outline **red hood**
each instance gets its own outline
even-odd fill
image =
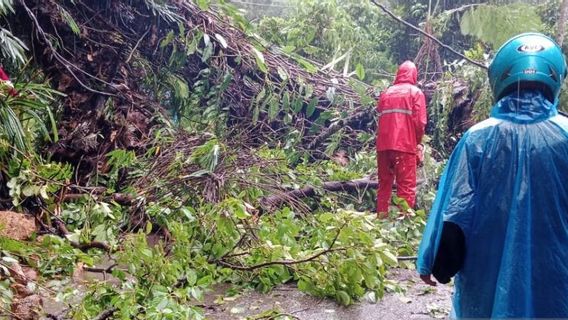
[[[414,63],[410,61],[406,61],[400,65],[395,78],[394,84],[407,83],[415,85],[417,81],[417,69]]]

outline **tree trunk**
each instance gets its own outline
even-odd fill
[[[560,14],[559,19],[557,23],[557,41],[560,46],[562,46],[565,37],[566,29],[566,21],[568,17],[568,0],[563,0],[561,4],[560,10]]]

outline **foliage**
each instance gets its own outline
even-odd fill
[[[459,137],[450,120],[455,102],[453,91],[456,81],[468,88],[475,119],[486,117],[491,99],[483,71],[458,61],[445,62],[443,78],[437,83],[429,110],[434,127],[426,151],[418,202],[422,210],[412,210],[398,198],[388,220],[375,220],[375,190],[330,193],[323,189],[324,182],[372,178],[376,171],[371,89],[359,81],[334,78],[318,72],[316,60],[381,88],[388,84],[396,61],[413,57],[421,40],[364,1],[300,1],[288,18],[265,18],[256,27],[267,42],[223,24],[236,37],[229,37],[208,23],[216,15],[182,10],[189,2],[145,0],[134,10],[117,16],[122,20],[129,14],[153,22],[140,28],[134,23],[111,44],[126,48],[128,61],[116,68],[121,75],[133,73],[127,94],[106,99],[91,123],[66,119],[67,130],[88,123],[96,139],[97,157],[86,160],[76,154],[59,162],[37,153],[35,148],[58,140],[54,107],[59,94],[30,75],[15,83],[20,96],[4,96],[0,155],[9,160],[3,163],[11,204],[35,212],[44,232],[54,233],[27,243],[1,242],[2,254],[37,268],[41,274],[40,283],[56,287],[59,301],[72,305],[69,315],[76,319],[91,319],[110,309],[118,319],[202,319],[201,305],[208,290],[223,281],[265,292],[285,282],[295,282],[302,291],[350,305],[366,294],[379,298],[393,285],[384,277],[389,267],[413,268],[413,262],[397,260],[401,256],[414,256],[445,158],[452,149],[444,144]],[[55,12],[58,31],[80,43],[95,37],[96,31],[83,36],[91,21],[70,2],[60,2]],[[426,18],[466,2],[397,1],[391,4],[396,12],[417,26]],[[86,295],[64,279],[110,261],[113,267],[101,273],[113,280],[88,282]],[[101,95],[84,95],[89,89],[76,84],[63,115],[88,111]],[[241,29],[250,31],[248,24],[232,6],[224,2],[195,1],[201,9],[212,8]],[[278,206],[265,206],[262,199],[308,186],[314,189],[315,196],[289,200]],[[107,66],[80,50],[65,45],[61,53],[82,67],[83,57],[90,68]],[[476,60],[486,60],[488,48],[477,42],[470,48],[468,38],[457,34],[459,47]],[[462,13],[459,9],[435,22],[435,32],[446,39]],[[315,136],[338,123],[342,127],[325,138],[325,146],[316,152],[305,147]],[[125,131],[147,137],[143,145],[121,144],[115,138]],[[146,131],[131,125],[130,110],[149,113]],[[369,114],[366,121],[343,123],[356,112]],[[466,13],[464,23],[472,34],[473,11]],[[159,101],[160,107],[153,113],[144,99]],[[484,29],[475,33],[481,40],[494,43]],[[92,80],[93,88],[110,90],[112,86]],[[88,249],[94,242],[108,245],[107,255],[98,247]],[[85,99],[86,109],[75,109],[75,102]],[[119,4],[131,9],[139,2],[124,1]],[[124,126],[109,125],[112,119],[122,119]],[[2,281],[0,287],[8,289],[10,282]],[[57,146],[73,147],[69,140]],[[130,197],[125,201],[117,201],[122,194]],[[108,22],[116,27],[117,15]]]
[[[59,190],[61,186],[70,180],[72,173],[72,168],[68,165],[57,163],[46,163],[37,157],[18,160],[10,160],[8,167],[8,174],[11,178],[7,185],[10,190],[9,194],[12,199],[13,206],[19,206],[25,198],[40,197],[47,201],[49,194],[52,194]]]
[[[93,284],[90,289],[90,293],[74,311],[74,317],[80,319],[88,319],[97,315],[111,306],[116,308],[115,316],[121,318],[138,318],[142,316],[148,319],[203,319],[198,308],[191,306],[190,302],[194,299],[202,299],[202,288],[206,288],[211,282],[210,269],[191,269],[195,261],[190,261],[190,256],[180,256],[176,254],[180,248],[174,244],[173,257],[168,257],[162,246],[149,246],[144,233],[129,236],[124,243],[124,250],[118,255],[118,262],[127,266],[126,270],[113,270],[113,275],[122,281],[120,286],[116,287],[105,283]],[[185,282],[183,286],[179,284],[182,274],[186,274]]]
[[[459,128],[467,129],[477,122],[488,118],[493,102],[493,97],[487,80],[486,71],[474,66],[465,64],[463,60],[444,65],[448,70],[437,83],[436,90],[433,94],[428,107],[429,131],[431,138],[430,144],[439,154],[435,155],[438,159],[447,157],[463,132]],[[483,46],[479,45],[466,52],[466,56],[483,61],[489,57],[484,51]],[[460,119],[468,123],[455,123],[454,118]],[[455,114],[466,113],[466,117],[459,118]]]
[[[518,3],[504,6],[492,6],[488,5],[478,6],[467,11],[461,18],[461,33],[468,35],[472,35],[483,41],[492,45],[493,49],[497,49],[509,38],[517,34],[530,31],[539,32],[543,31],[543,24],[536,11],[532,10],[532,6],[527,4]]]
[[[34,143],[44,140],[52,141],[57,140],[57,130],[53,113],[54,105],[61,94],[51,88],[46,84],[39,84],[31,82],[23,83],[17,82],[13,85],[18,95],[13,95],[9,94],[10,89],[2,86],[0,96],[0,145],[0,157],[5,158],[9,155],[20,155],[32,150]]]
[[[287,18],[271,17],[262,19],[258,25],[259,33],[267,40],[282,47],[285,52],[294,53],[310,59],[325,63],[330,63],[330,67],[348,74],[356,74],[360,79],[369,82],[385,77],[385,70],[392,70],[392,63],[387,54],[386,40],[389,36],[382,29],[385,18],[380,16],[370,3],[358,1],[327,1],[311,0],[296,3],[294,10]]]

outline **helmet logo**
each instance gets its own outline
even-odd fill
[[[545,49],[541,44],[526,44],[519,46],[517,49],[518,51],[526,53],[532,53],[541,51]]]
[[[533,68],[530,68],[526,69],[522,72],[525,74],[536,74],[537,72],[537,70]]]

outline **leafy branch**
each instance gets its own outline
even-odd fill
[[[346,250],[348,248],[333,248],[341,232],[347,223],[346,221],[339,229],[337,233],[330,244],[328,249],[323,250],[313,255],[303,259],[295,260],[287,260],[271,261],[257,264],[249,266],[245,266],[237,265],[227,262],[222,259],[211,262],[222,266],[227,267],[234,270],[247,271],[253,271],[257,269],[266,267],[274,265],[281,265],[288,266],[293,265],[300,264],[312,261],[323,255],[333,252],[342,251]]]

